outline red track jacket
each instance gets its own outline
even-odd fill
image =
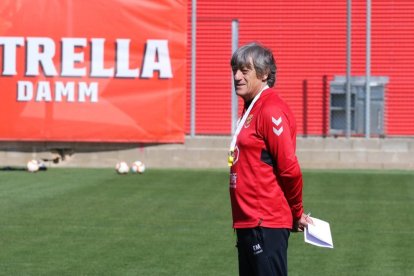
[[[237,139],[234,162],[230,170],[230,194],[234,228],[253,228],[259,226],[274,228],[292,228],[294,220],[298,220],[303,213],[302,194],[303,181],[301,172],[295,152],[296,148],[296,125],[294,117],[288,106],[277,94],[275,90],[269,88],[264,91],[253,107]]]

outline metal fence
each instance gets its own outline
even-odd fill
[[[347,32],[346,47],[347,51],[346,66],[346,76],[336,77],[332,82],[330,88],[330,96],[331,98],[329,108],[330,124],[328,134],[333,135],[343,135],[348,138],[352,135],[362,135],[368,138],[372,135],[379,136],[384,135],[384,102],[385,86],[388,82],[387,78],[382,77],[379,79],[375,76],[371,81],[371,0],[366,0],[366,73],[365,77],[352,77],[352,65],[351,54],[352,36],[351,32],[352,28],[351,24],[352,20],[352,0],[347,0]],[[190,134],[193,138],[196,134],[196,82],[196,73],[197,27],[197,0],[192,0],[192,15],[191,20],[192,24],[191,59],[191,89]],[[232,92],[231,111],[231,117],[232,123],[231,127],[232,133],[235,131],[238,115],[237,97]],[[237,19],[232,21],[232,52],[236,50],[239,42],[238,31],[239,28]],[[305,108],[303,117],[307,116]],[[371,89],[374,89],[375,93],[371,93]],[[303,134],[306,136],[306,129]],[[231,88],[234,90],[233,83]]]

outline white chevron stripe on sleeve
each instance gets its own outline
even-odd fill
[[[273,116],[272,118],[272,122],[277,126],[279,126],[281,123],[282,122],[282,118],[280,117],[277,119],[276,120]]]
[[[280,136],[282,134],[283,130],[283,126],[279,127],[281,128],[276,128],[282,123],[282,119],[281,116],[277,119],[275,119],[272,115],[272,122],[275,126],[273,128],[273,132],[278,136]]]
[[[275,129],[277,128],[273,127],[273,132],[278,136],[280,136],[282,134],[283,130],[283,126],[281,126],[280,129]]]

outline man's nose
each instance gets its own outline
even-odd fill
[[[242,72],[239,70],[237,70],[234,74],[234,79],[237,80],[241,80],[242,76]]]

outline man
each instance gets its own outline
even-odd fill
[[[258,43],[252,43],[241,47],[232,55],[231,62],[236,94],[244,100],[244,110],[231,144],[229,153],[230,179],[230,193],[233,221],[233,227],[236,229],[239,267],[239,275],[253,276],[258,275],[287,275],[287,252],[290,230],[301,231],[311,222],[310,218],[304,214],[302,200],[302,175],[295,152],[296,146],[296,127],[295,120],[291,111],[287,105],[273,88],[276,77],[276,65],[272,52]]]

